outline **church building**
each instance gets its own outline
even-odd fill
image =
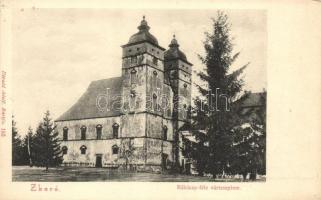
[[[151,33],[147,22],[144,16],[138,28],[138,32],[132,35],[127,44],[122,46],[122,57],[121,76],[91,82],[86,91],[72,107],[55,120],[63,153],[63,165],[68,166],[109,167],[113,168],[126,167],[142,170],[159,171],[184,166],[184,158],[181,151],[182,147],[182,139],[180,128],[190,120],[191,90],[192,65],[187,59],[185,54],[179,49],[179,45],[174,35],[168,49],[162,47]]]

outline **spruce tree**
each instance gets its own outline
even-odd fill
[[[228,20],[228,16],[219,10],[216,17],[212,19],[213,23],[213,27],[212,32],[206,32],[204,44],[205,56],[198,55],[205,67],[203,71],[198,72],[198,75],[204,84],[196,85],[200,93],[200,98],[195,98],[195,106],[193,110],[193,129],[203,131],[194,131],[195,138],[202,138],[201,143],[206,144],[203,148],[207,149],[203,155],[196,156],[195,160],[203,165],[202,171],[212,174],[215,179],[217,174],[224,173],[229,165],[229,159],[232,152],[231,147],[233,138],[230,133],[231,129],[234,125],[234,117],[230,109],[230,102],[234,101],[242,88],[243,80],[239,77],[247,65],[242,66],[237,71],[230,72],[230,68],[239,55],[239,52],[233,53],[233,46],[230,30],[231,26]],[[204,159],[207,163],[202,163]]]
[[[31,168],[33,166],[34,152],[34,146],[33,142],[34,138],[34,134],[32,129],[30,126],[28,129],[28,133],[26,135],[23,140],[23,146],[25,158],[25,163],[28,163]]]
[[[52,166],[58,166],[62,161],[62,152],[60,147],[60,143],[58,137],[58,133],[56,130],[56,126],[53,124],[49,111],[47,111],[41,123],[39,123],[33,142],[34,146],[34,164],[37,166],[41,166],[46,167],[46,171],[48,171],[48,168]]]
[[[23,164],[22,147],[22,143],[21,138],[18,133],[17,126],[16,128],[16,123],[14,119],[14,116],[12,116],[12,165],[21,165]]]

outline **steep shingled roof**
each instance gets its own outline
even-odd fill
[[[122,78],[120,77],[116,77],[114,78],[104,79],[91,82],[85,93],[84,93],[74,105],[57,119],[54,121],[61,121],[74,120],[96,118],[118,116],[120,115],[120,110],[112,109],[110,105],[117,101],[120,101],[120,98],[112,98],[116,96],[121,96]],[[100,105],[102,109],[101,109],[96,105],[97,99],[101,95],[100,101]],[[107,102],[105,97],[108,97],[108,110],[106,104]],[[108,96],[107,93],[107,88],[108,90]]]

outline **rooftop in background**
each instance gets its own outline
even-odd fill
[[[242,107],[254,107],[263,106],[263,104],[266,100],[266,92],[260,92],[256,93],[246,93],[239,99],[234,103],[238,104]]]

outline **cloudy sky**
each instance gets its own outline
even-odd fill
[[[145,15],[148,23],[151,28],[150,32],[158,39],[160,46],[167,48],[174,32],[180,45],[181,50],[185,52],[189,61],[194,64],[194,69],[198,70],[204,68],[197,57],[197,53],[204,54],[203,48],[204,32],[211,30],[211,18],[216,15],[216,10],[119,10],[97,9],[39,9],[21,9],[13,11],[12,41],[13,58],[12,62],[13,68],[13,111],[21,134],[24,134],[30,125],[33,129],[42,118],[43,114],[47,109],[51,111],[52,117],[56,118],[73,105],[86,89],[91,81],[118,76],[121,74],[121,45],[126,44],[130,36],[136,32],[143,15]],[[244,89],[256,92],[266,88],[266,48],[267,40],[265,11],[259,10],[228,10],[227,12],[232,26],[232,35],[235,39],[235,51],[241,51],[239,59],[235,63],[231,69],[236,69],[250,61],[250,64],[243,74],[246,85]]]

